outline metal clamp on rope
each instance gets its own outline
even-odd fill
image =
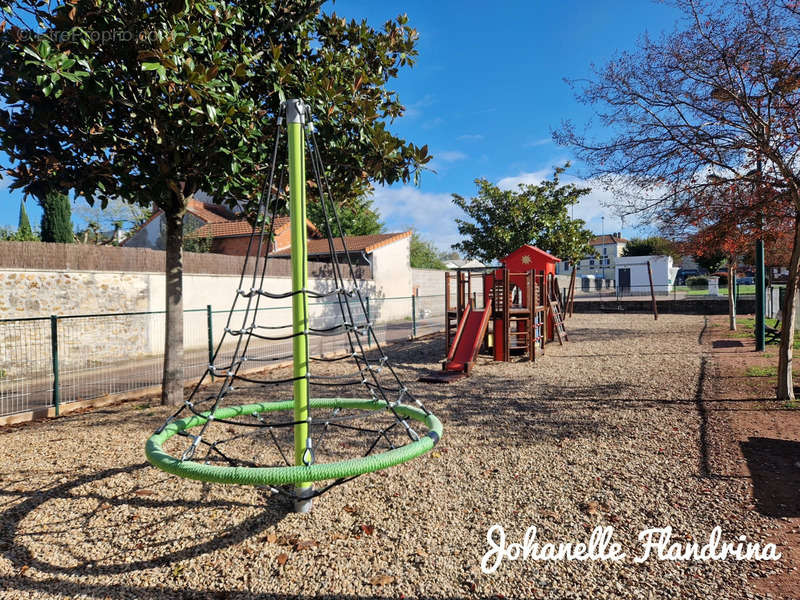
[[[408,434],[413,441],[419,441],[419,437],[417,433],[410,426],[405,419],[400,420],[403,424]]]
[[[181,457],[181,461],[185,461],[190,460],[194,455],[196,450],[199,445],[201,440],[201,436],[194,436],[190,435],[193,439],[193,441],[189,448],[184,451]]]
[[[312,446],[312,442],[311,438],[306,438],[306,448],[303,454],[302,458],[302,462],[305,466],[309,466],[315,462],[315,458]]]

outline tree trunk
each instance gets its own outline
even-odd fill
[[[781,337],[779,351],[777,399],[793,404],[795,400],[792,378],[792,360],[796,313],[796,302],[798,286],[798,271],[800,271],[800,215],[796,215],[795,220],[795,233],[784,302],[782,309],[782,318]]]
[[[735,282],[734,275],[736,271],[736,261],[735,257],[731,257],[728,272],[728,289],[729,311],[729,326],[731,331],[736,331],[736,311]]]
[[[166,229],[166,313],[164,358],[161,405],[174,405],[183,402],[183,351],[184,347],[183,338],[182,257],[183,227],[183,209],[165,211]]]

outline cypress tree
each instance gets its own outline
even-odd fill
[[[17,236],[21,241],[28,241],[33,239],[33,234],[26,211],[24,201],[21,201],[19,214],[19,218]]]
[[[43,242],[72,243],[74,240],[71,219],[71,211],[68,196],[58,192],[52,191],[47,193],[41,201],[43,212],[41,223],[41,238]]]

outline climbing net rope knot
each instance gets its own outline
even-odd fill
[[[182,404],[147,441],[145,450],[148,461],[168,473],[205,482],[261,486],[303,502],[357,476],[406,462],[432,449],[442,437],[442,424],[404,385],[381,345],[362,293],[330,187],[313,128],[301,102],[287,101],[289,208],[292,224],[292,291],[276,292],[265,289],[276,218],[288,201],[283,194],[285,170],[278,167],[278,146],[284,129],[282,117],[278,119],[269,173],[260,196],[255,222],[233,302],[209,365]],[[305,157],[311,166],[324,221],[333,285],[327,290],[308,285],[305,215]],[[265,345],[274,349],[292,345],[293,367],[287,376],[266,376],[256,371],[287,356],[264,356]],[[273,324],[276,307],[269,302],[292,300],[292,322]],[[277,393],[292,397],[237,405],[236,397],[259,400]],[[336,397],[311,397],[310,390],[322,387],[336,392]],[[322,310],[312,316],[308,299],[321,300]],[[334,352],[322,353],[324,338],[333,338]],[[204,386],[211,381],[215,390],[210,394]]]

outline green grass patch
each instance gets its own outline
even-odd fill
[[[747,368],[745,372],[745,376],[750,377],[776,377],[778,373],[777,371],[777,367],[774,366],[770,367],[762,367],[752,366]]]
[[[744,329],[748,329],[754,336],[755,322],[755,317],[737,317],[737,327],[740,327]],[[777,323],[776,319],[766,318],[765,322],[768,327],[775,327]]]
[[[745,376],[750,377],[777,377],[778,373],[778,369],[777,366],[762,367],[754,366],[746,368]],[[793,370],[793,377],[798,377],[800,372]]]
[[[709,294],[707,287],[697,287],[687,286],[675,286],[674,289],[677,293],[684,293],[690,296],[704,296]],[[739,285],[739,296],[748,296],[755,295],[755,285]],[[726,285],[719,287],[719,297],[727,297],[728,293],[728,289]]]

